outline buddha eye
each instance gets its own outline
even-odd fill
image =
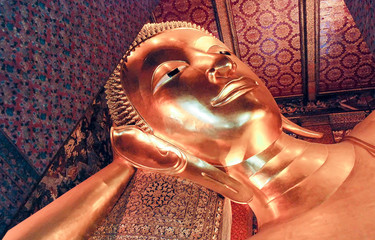
[[[175,69],[168,73],[167,74],[168,77],[172,77],[179,73],[180,72],[179,68],[175,68]]]
[[[228,51],[219,51],[220,54],[226,55],[230,56],[232,54]]]
[[[168,61],[158,66],[155,71],[152,78],[152,90],[154,95],[162,86],[174,79],[186,68],[188,64],[186,62],[182,61]]]

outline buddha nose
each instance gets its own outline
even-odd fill
[[[227,78],[232,74],[235,72],[237,66],[236,65],[231,59],[226,56],[222,55],[219,55],[215,60],[211,68],[208,69],[206,73],[207,77],[208,78],[210,82],[215,83],[226,82]]]

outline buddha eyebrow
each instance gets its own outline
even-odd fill
[[[180,61],[185,59],[185,56],[183,50],[178,49],[171,47],[170,47],[163,49],[159,49],[147,55],[144,62],[147,66],[158,66],[162,64],[167,61]],[[171,56],[174,56],[172,60]]]

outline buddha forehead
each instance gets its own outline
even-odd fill
[[[144,63],[148,63],[152,65],[157,64],[166,60],[175,58],[176,59],[184,57],[186,61],[192,61],[197,59],[189,59],[189,53],[195,50],[198,51],[206,52],[215,45],[222,48],[228,50],[224,43],[209,34],[197,29],[187,28],[178,28],[164,31],[155,35],[141,44],[132,51],[128,58],[128,64],[127,62],[128,69],[133,69],[133,67],[137,68],[144,65]]]

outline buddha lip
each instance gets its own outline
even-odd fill
[[[256,81],[252,80],[243,77],[239,77],[241,78],[234,79],[228,82],[222,89],[218,95],[211,100],[210,104],[214,107],[218,107],[223,106],[233,101],[239,97],[245,94],[253,89],[259,85]]]

